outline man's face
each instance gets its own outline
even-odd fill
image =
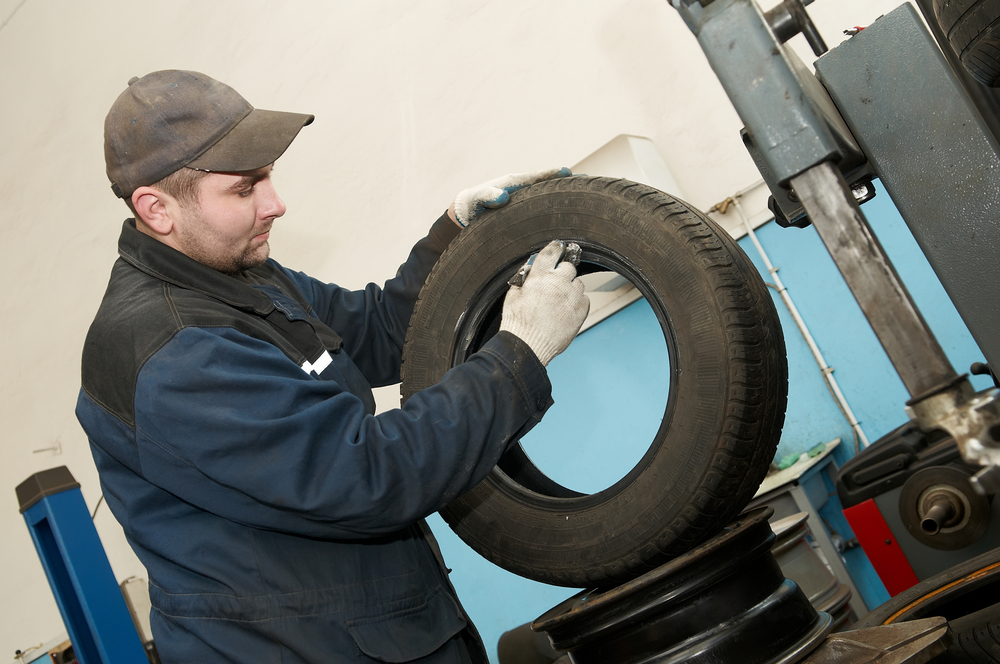
[[[269,254],[268,236],[273,222],[285,213],[286,207],[276,193],[270,177],[273,164],[257,170],[243,173],[210,173],[200,180],[198,201],[183,205],[180,218],[175,222],[177,248],[190,257],[223,273],[232,274],[264,264]]]

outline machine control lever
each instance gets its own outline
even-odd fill
[[[828,49],[822,37],[809,16],[802,0],[785,0],[765,13],[765,17],[775,35],[781,43],[784,43],[801,32],[817,57],[826,53]]]

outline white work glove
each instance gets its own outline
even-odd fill
[[[544,367],[557,355],[565,350],[576,336],[589,312],[590,302],[584,292],[584,284],[575,278],[577,269],[568,260],[557,263],[562,253],[561,243],[555,240],[545,247],[536,257],[522,286],[511,286],[504,302],[500,330],[509,332],[517,336],[529,346]]]
[[[488,208],[497,208],[506,204],[509,200],[509,193],[544,180],[573,175],[569,168],[559,168],[520,174],[510,174],[460,192],[453,202],[450,212],[453,212],[453,218],[462,228],[467,227],[476,216]]]

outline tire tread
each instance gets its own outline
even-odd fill
[[[1000,0],[936,0],[933,4],[934,16],[927,19],[937,21],[950,46],[959,57],[961,61],[978,81],[990,87],[997,87],[1000,82]]]

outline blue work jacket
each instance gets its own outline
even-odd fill
[[[423,519],[484,479],[510,444],[533,426],[552,402],[544,368],[523,341],[503,331],[436,385],[411,396],[404,407],[377,415],[370,387],[398,383],[401,351],[412,308],[427,273],[459,229],[444,215],[414,248],[394,279],[353,292],[284,268],[274,261],[235,276],[224,275],[137,231],[132,220],[125,222],[108,290],[86,340],[77,415],[90,440],[106,500],[149,575],[154,640],[164,662],[177,662],[416,662],[438,664],[486,661],[482,644],[455,595]]]

